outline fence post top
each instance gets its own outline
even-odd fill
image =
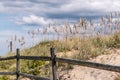
[[[16,50],[16,57],[19,58],[20,54],[20,49],[18,47]]]
[[[55,49],[56,48],[52,47],[50,49],[51,56],[55,56]]]
[[[20,50],[18,47],[16,50]]]

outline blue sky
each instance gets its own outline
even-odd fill
[[[26,31],[29,30],[35,29],[36,28],[40,28],[50,23],[52,23],[55,21],[61,23],[67,20],[70,22],[73,22],[78,20],[82,17],[86,17],[90,18],[97,19],[109,12],[116,11],[120,11],[120,0],[0,0],[0,55],[5,55],[9,50],[7,46],[8,46],[8,42],[7,44],[6,40],[10,40],[14,35],[21,36],[28,36]],[[27,42],[31,43],[30,41]],[[28,38],[29,40],[29,37]]]

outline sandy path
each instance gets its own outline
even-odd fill
[[[61,75],[63,76],[59,78],[62,78],[59,80],[115,80],[115,79],[119,74],[120,76],[120,73],[112,72],[104,70],[97,69],[91,68],[80,66],[76,66],[78,65],[72,67],[74,67],[73,69],[68,71],[66,70],[67,71],[63,71],[58,75],[61,76]],[[120,66],[120,51],[119,49],[117,50],[112,50],[112,54],[101,55],[93,59],[89,60],[89,61],[101,63],[106,64],[115,65]]]

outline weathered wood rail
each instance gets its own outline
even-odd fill
[[[58,80],[57,71],[57,67],[56,63],[59,62],[72,64],[77,65],[89,67],[93,68],[106,70],[110,71],[119,72],[120,74],[120,66],[118,66],[103,64],[97,63],[84,61],[82,60],[68,59],[62,58],[58,58],[56,57],[54,48],[52,48],[50,49],[51,57],[39,56],[20,56],[20,52],[18,48],[16,51],[16,56],[13,56],[4,58],[0,58],[0,61],[9,60],[17,59],[16,60],[16,72],[0,72],[0,75],[16,75],[16,80],[20,80],[20,76],[26,77],[37,80],[51,80],[50,78],[35,76],[36,75],[21,73],[20,70],[20,59],[29,60],[40,60],[51,61],[52,67],[52,72],[53,76],[52,80]]]

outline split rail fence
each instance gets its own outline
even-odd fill
[[[16,80],[20,80],[20,76],[26,77],[31,79],[40,80],[51,80],[51,79],[46,77],[42,77],[36,76],[31,74],[21,73],[20,68],[20,61],[21,59],[28,60],[40,60],[51,61],[52,67],[52,76],[53,74],[52,78],[53,76],[52,80],[58,80],[57,71],[57,67],[56,63],[59,62],[72,64],[77,65],[88,67],[99,69],[111,71],[118,72],[120,73],[120,66],[116,66],[112,65],[103,64],[91,62],[80,60],[70,59],[60,58],[56,57],[55,52],[55,48],[50,48],[51,57],[41,56],[20,56],[20,52],[18,48],[16,51],[16,56],[12,56],[4,58],[0,58],[0,61],[9,60],[17,59],[16,60],[16,72],[0,72],[0,75],[16,75]]]

